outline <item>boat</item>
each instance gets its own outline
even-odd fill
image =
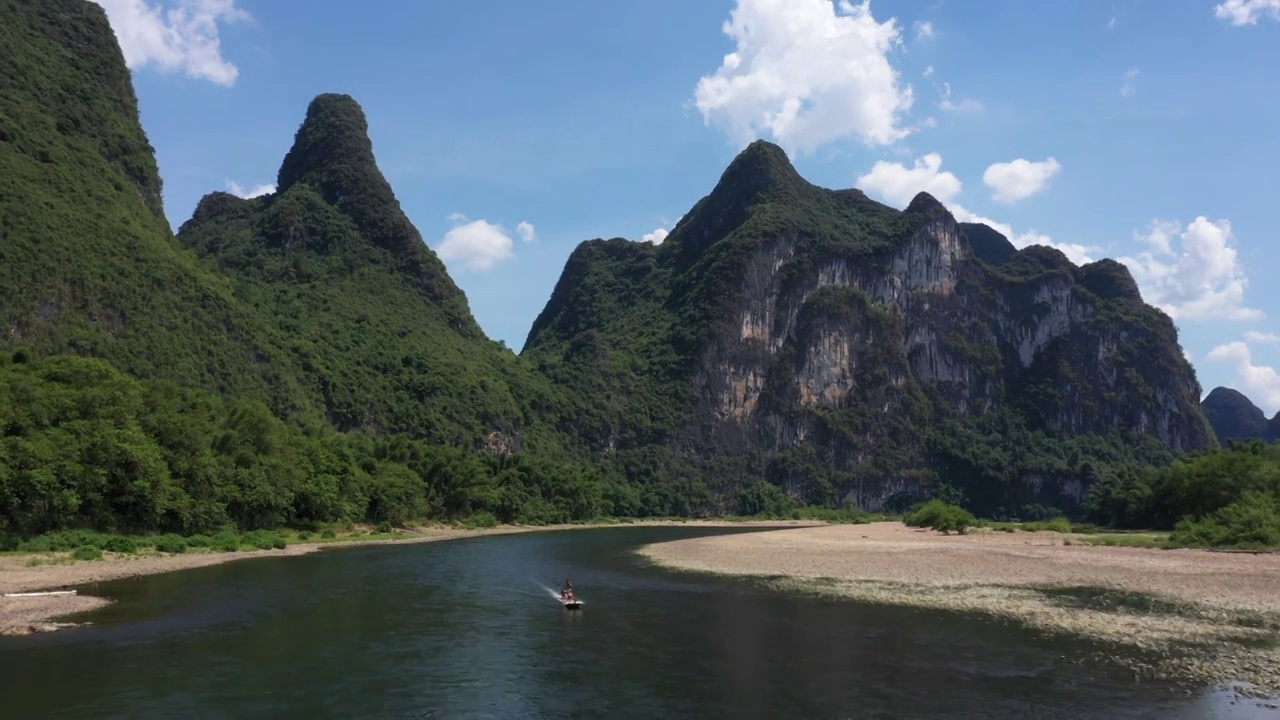
[[[76,591],[45,591],[43,592],[8,592],[4,593],[4,597],[45,597],[64,596],[64,594],[76,594]]]
[[[570,590],[567,591],[562,591],[558,598],[558,599],[566,609],[573,610],[580,609],[584,603]]]

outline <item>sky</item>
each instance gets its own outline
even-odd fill
[[[782,145],[803,177],[826,188],[856,187],[887,204],[903,208],[917,191],[931,192],[961,221],[986,222],[1020,246],[1052,244],[1078,263],[1111,257],[1129,266],[1146,300],[1170,313],[1206,394],[1218,384],[1239,389],[1270,415],[1280,410],[1280,285],[1265,269],[1280,264],[1274,218],[1280,150],[1280,0],[1006,0],[972,3],[955,0],[717,0],[428,2],[309,0],[305,8],[275,0],[95,0],[106,9],[134,77],[144,127],[157,151],[169,221],[181,226],[204,194],[218,189],[246,196],[269,192],[311,98],[322,92],[350,93],[365,109],[377,160],[409,217],[444,261],[486,333],[518,351],[576,244],[599,236],[658,243],[749,141],[760,137]]]

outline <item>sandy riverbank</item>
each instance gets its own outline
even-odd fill
[[[536,527],[508,526],[475,530],[443,527],[419,528],[392,539],[346,539],[326,542],[294,544],[284,549],[228,553],[196,552],[182,554],[114,555],[96,561],[74,561],[65,553],[31,553],[0,555],[0,636],[53,631],[76,625],[55,620],[103,607],[112,600],[94,595],[92,589],[84,585],[202,567],[253,558],[298,556],[326,549],[372,544],[403,544],[433,542],[472,537],[543,531],[613,527],[668,526],[796,527],[813,526],[811,522],[638,521],[620,524],[543,526]],[[5,594],[78,588],[79,595],[8,598]]]
[[[1009,618],[1040,630],[1082,635],[1142,651],[1124,662],[1143,675],[1209,683],[1242,681],[1260,686],[1254,691],[1269,695],[1280,691],[1280,655],[1274,642],[1280,630],[1280,555],[1086,546],[1076,537],[1049,532],[1025,533],[982,532],[964,536],[947,536],[894,523],[799,528],[741,535],[682,540],[646,546],[640,553],[660,565],[687,570],[760,577],[777,588],[871,602],[980,613]]]

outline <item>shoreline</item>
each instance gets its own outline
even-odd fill
[[[486,536],[582,529],[676,526],[786,528],[818,526],[819,521],[791,521],[640,520],[632,522],[523,526],[515,525],[470,529],[442,526],[416,528],[402,533],[402,537],[362,539],[358,537],[291,544],[284,549],[229,552],[190,552],[179,554],[108,554],[103,560],[73,561],[68,553],[17,553],[0,555],[0,636],[49,632],[77,627],[84,623],[66,621],[68,617],[92,611],[111,604],[114,600],[90,593],[84,594],[84,586],[105,582],[186,570],[257,558],[277,558],[294,557],[321,551],[367,545],[417,544]],[[25,597],[4,597],[10,593],[42,592],[69,589],[80,590],[76,595]]]
[[[891,522],[858,525],[833,525],[730,536],[677,540],[647,545],[637,552],[648,561],[668,569],[753,579],[773,589],[855,602],[977,614],[1013,621],[1034,631],[1096,640],[1124,650],[1126,656],[1102,650],[1095,658],[1120,663],[1136,675],[1194,685],[1227,686],[1249,696],[1275,697],[1280,690],[1280,555],[1221,554],[1205,550],[1168,550],[1079,544],[1073,536],[1052,532],[1022,533],[982,532],[948,536]]]

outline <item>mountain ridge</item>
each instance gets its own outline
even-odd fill
[[[740,462],[737,472],[779,483],[794,494],[827,503],[851,499],[876,510],[936,491],[942,476],[971,475],[962,484],[975,494],[992,468],[975,469],[946,438],[982,429],[994,417],[1007,435],[1046,433],[1093,437],[1106,452],[1168,453],[1208,447],[1214,440],[1199,408],[1199,387],[1167,315],[1142,301],[1128,269],[1111,259],[1077,266],[1055,249],[1036,245],[1011,252],[1007,239],[985,226],[962,225],[929,193],[919,193],[902,212],[871,200],[862,191],[821,189],[798,177],[778,146],[755,140],[732,162],[715,188],[694,205],[659,248],[630,250],[612,241],[589,241],[576,249],[521,353],[542,364],[575,363],[578,389],[622,382],[616,367],[659,361],[663,374],[630,377],[630,390],[603,403],[600,432],[613,452],[640,435],[666,445],[673,462],[690,463],[715,476],[715,463]],[[989,502],[998,509],[1055,495],[1067,505],[1084,501],[1066,468],[1047,473],[1026,468]],[[1080,450],[1049,439],[1040,443],[1059,463],[1080,457]],[[680,399],[659,423],[649,408],[661,396]],[[591,381],[588,366],[616,368]],[[1074,376],[1089,392],[1064,391]],[[608,294],[629,292],[627,303],[615,303]],[[636,288],[634,276],[661,278]],[[933,458],[922,464],[908,460],[913,455]],[[1058,485],[1047,493],[1027,487]]]
[[[1204,399],[1201,404],[1219,442],[1257,440],[1269,441],[1280,440],[1280,411],[1269,420],[1265,417],[1265,413],[1246,396],[1233,388],[1217,386]]]
[[[157,494],[142,523],[214,523],[233,505],[237,522],[326,517],[390,519],[430,506],[435,513],[492,512],[497,518],[584,519],[595,513],[708,515],[737,512],[746,497],[786,495],[802,503],[891,511],[932,495],[962,501],[987,516],[1031,517],[1054,507],[1077,513],[1099,474],[1127,464],[1155,464],[1215,442],[1199,403],[1200,387],[1168,316],[1143,302],[1125,266],[1108,259],[1077,267],[1055,248],[1017,248],[990,227],[961,224],[927,192],[899,211],[855,189],[824,189],[801,177],[780,147],[762,140],[748,145],[659,245],[596,238],[575,248],[518,356],[485,336],[445,267],[409,221],[378,165],[364,112],[350,95],[324,93],[311,100],[280,166],[277,192],[251,199],[209,192],[174,236],[163,219],[160,175],[138,118],[128,71],[100,8],[82,0],[55,0],[37,5],[0,0],[18,21],[0,28],[0,41],[21,61],[0,70],[0,316],[8,325],[0,346],[18,391],[3,397],[4,428],[34,427],[22,397],[62,398],[72,381],[92,399],[99,388],[129,388],[123,413],[138,421],[124,440],[100,417],[105,446],[144,460]],[[63,356],[29,367],[28,344],[37,356],[90,355],[109,361],[79,364]],[[0,437],[0,454],[25,447],[15,435]],[[75,52],[80,42],[114,46],[110,53]],[[177,428],[144,419],[154,404]],[[190,496],[170,502],[167,481]],[[47,428],[49,458],[60,428]],[[206,490],[232,477],[224,496]],[[146,383],[127,383],[113,367]]]

